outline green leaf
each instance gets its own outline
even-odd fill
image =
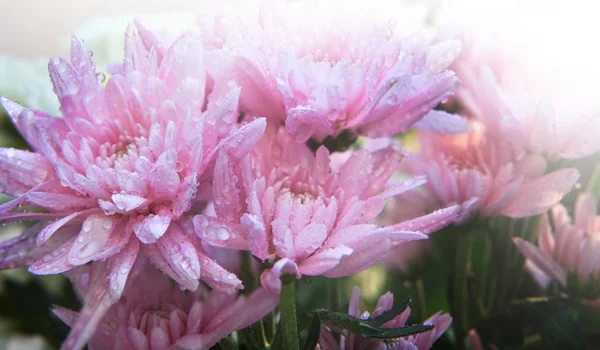
[[[321,327],[321,321],[319,315],[315,313],[312,317],[312,321],[308,330],[308,336],[304,345],[303,350],[313,350],[317,346],[320,335]]]
[[[319,316],[322,323],[340,329],[346,329],[364,338],[394,338],[407,336],[427,331],[434,327],[430,325],[414,325],[397,328],[382,328],[373,325],[379,324],[384,319],[391,319],[396,316],[391,317],[392,313],[388,313],[381,320],[376,318],[364,320],[346,314],[329,311],[329,310],[320,309],[313,312]],[[393,309],[397,314],[401,312],[400,310],[407,307],[401,305]]]
[[[369,319],[367,323],[375,327],[380,327],[387,322],[393,319],[398,315],[405,311],[408,307],[411,302],[410,298],[402,301],[399,305],[389,310],[374,318]]]
[[[251,346],[251,349],[260,350],[265,350],[266,348],[263,336],[263,329],[262,320],[250,326],[239,331],[238,332],[240,337],[247,345]]]
[[[222,350],[237,350],[238,348],[231,338],[232,337],[228,337],[226,338],[225,338],[218,343],[218,348]]]
[[[354,333],[359,334],[364,331],[377,331],[377,328],[371,326],[364,321],[366,320],[362,320],[344,313],[339,313],[324,309],[319,309],[312,311],[320,317],[321,322],[329,326],[333,326],[342,329],[346,329]]]

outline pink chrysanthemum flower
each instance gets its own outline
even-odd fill
[[[545,155],[554,159],[576,159],[585,157],[600,151],[600,140],[597,136],[600,131],[600,123],[599,106],[595,100],[582,98],[573,94],[568,83],[560,81],[560,77],[550,74],[546,71],[536,73],[519,60],[519,53],[513,51],[512,56],[507,54],[508,48],[493,48],[477,39],[475,34],[462,32],[463,50],[451,66],[461,80],[461,84],[456,93],[457,102],[463,106],[467,115],[477,118],[483,118],[487,115],[495,115],[502,103],[502,112],[510,115],[521,124],[524,147],[531,152]],[[481,66],[488,66],[498,80],[494,80],[488,71],[481,72]],[[495,90],[495,100],[490,98],[490,92]],[[487,75],[485,83],[482,80],[482,75]],[[575,89],[577,94],[581,94],[580,89]]]
[[[435,327],[429,331],[407,337],[388,339],[362,338],[345,330],[338,343],[329,329],[322,327],[319,342],[320,349],[325,350],[337,350],[356,349],[360,350],[373,349],[416,350],[429,350],[432,346],[443,334],[451,324],[452,320],[449,314],[438,312],[424,322],[425,325],[432,325]],[[359,309],[360,299],[360,290],[357,286],[353,289],[350,301],[348,314],[356,318],[367,319],[371,317],[376,317],[387,311],[391,310],[393,306],[393,295],[389,292],[380,297],[375,309],[372,314],[366,311],[361,313]],[[410,308],[407,308],[405,311],[383,325],[383,328],[397,328],[405,326],[410,314]]]
[[[99,80],[92,60],[80,41],[72,38],[71,63],[57,57],[50,60],[49,69],[55,92],[60,100],[63,118],[56,118],[39,111],[26,109],[4,98],[2,103],[33,150],[0,149],[0,184],[3,192],[18,198],[0,207],[0,221],[40,220],[20,237],[2,244],[0,268],[29,265],[30,272],[38,274],[57,274],[92,261],[109,259],[108,289],[111,300],[117,300],[123,290],[127,274],[139,252],[183,287],[192,290],[196,289],[200,277],[215,286],[231,292],[241,287],[241,281],[196,249],[197,238],[185,233],[180,221],[196,201],[199,186],[212,175],[213,155],[220,151],[227,153],[233,160],[242,158],[262,135],[266,122],[261,118],[239,128],[236,126],[238,89],[222,95],[212,94],[208,104],[202,44],[199,34],[187,33],[178,38],[159,60],[154,49],[145,50],[136,31],[131,25],[126,34],[124,73],[112,76],[104,88]],[[22,204],[34,206],[47,212],[10,211]]]
[[[300,143],[312,137],[318,140],[330,135],[335,136],[346,130],[353,134],[373,137],[388,136],[407,130],[416,123],[421,127],[446,132],[460,132],[467,128],[462,119],[444,112],[431,110],[454,91],[458,83],[454,73],[446,68],[460,52],[461,45],[458,39],[433,44],[424,34],[402,37],[394,32],[394,23],[381,24],[378,20],[372,21],[364,14],[372,7],[349,11],[350,6],[320,1],[305,1],[290,3],[282,1],[264,1],[258,18],[233,18],[214,16],[202,16],[198,22],[208,38],[206,45],[212,56],[208,69],[215,80],[216,87],[233,82],[245,87],[240,96],[241,110],[252,115],[263,116],[278,122],[285,122],[285,129]]]
[[[458,207],[452,207],[409,221],[383,227],[369,223],[383,210],[386,199],[423,184],[426,180],[421,177],[410,179],[391,187],[384,188],[400,159],[397,149],[392,146],[373,151],[361,150],[331,156],[323,145],[314,156],[306,145],[297,144],[282,128],[270,128],[251,154],[237,168],[225,152],[220,152],[216,163],[213,184],[214,203],[218,218],[200,215],[193,219],[195,230],[201,239],[215,246],[237,249],[248,249],[259,259],[275,262],[273,268],[264,271],[260,279],[266,288],[277,290],[280,286],[279,277],[285,272],[300,275],[324,275],[330,277],[346,276],[363,270],[382,259],[389,250],[405,242],[426,237],[421,231],[434,230],[454,220]]]
[[[489,70],[483,68],[480,78],[480,103],[487,107],[476,114],[477,118],[470,119],[470,129],[467,133],[456,135],[441,135],[419,130],[420,154],[416,156],[407,158],[407,167],[412,175],[427,175],[428,182],[426,186],[431,206],[439,207],[451,204],[463,204],[462,218],[476,209],[482,215],[492,215],[497,214],[512,217],[526,217],[542,213],[560,201],[565,194],[569,192],[580,176],[575,168],[563,169],[546,174],[548,168],[546,159],[540,155],[527,152],[527,131],[524,125],[510,115],[495,85],[493,76]]]
[[[153,350],[174,349],[208,349],[233,332],[255,323],[276,307],[278,300],[277,295],[267,293],[263,288],[253,291],[248,297],[224,294],[215,290],[209,291],[202,287],[194,292],[183,291],[175,285],[164,275],[143,261],[138,261],[132,272],[131,279],[133,283],[128,285],[119,301],[110,308],[102,318],[97,320],[98,327],[74,328],[74,333],[78,333],[79,337],[66,340],[65,347],[80,348],[88,338],[89,346],[94,349],[149,349]],[[73,285],[80,296],[87,299],[94,290],[93,286],[98,277],[98,265],[93,264],[90,268],[86,266],[78,267],[73,273],[69,272]],[[78,313],[58,306],[54,311],[66,324],[74,326],[79,317]]]
[[[551,210],[552,223],[551,227],[548,215],[544,215],[540,226],[538,242],[537,246],[530,242],[517,238],[513,239],[520,252],[534,264],[537,269],[529,270],[543,275],[538,280],[550,279],[558,282],[562,287],[577,288],[578,286],[568,286],[569,282],[576,281],[582,286],[592,279],[597,283],[600,279],[600,217],[597,213],[597,200],[593,195],[584,193],[578,196],[575,206],[573,223],[566,209],[561,203]],[[570,274],[577,279],[569,279]]]

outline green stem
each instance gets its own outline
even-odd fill
[[[415,285],[418,301],[420,320],[421,321],[425,321],[428,316],[426,305],[426,300],[424,287],[423,282],[421,278],[418,278],[414,283]]]
[[[280,322],[280,330],[282,333],[282,341],[284,349],[295,350],[299,350],[299,341],[297,327],[296,304],[296,281],[294,276],[284,276],[282,279],[282,287],[280,297],[280,313],[281,317]]]
[[[461,233],[457,238],[457,242],[452,283],[453,293],[453,300],[452,305],[454,320],[454,325],[456,337],[456,349],[463,349],[467,330],[468,330],[468,275],[470,267],[471,255],[471,243],[468,234]]]
[[[591,193],[595,184],[597,178],[600,172],[600,163],[596,163],[593,169],[592,173],[585,189],[585,192],[590,193]]]

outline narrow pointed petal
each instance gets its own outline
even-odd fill
[[[102,318],[112,304],[109,296],[103,283],[93,283],[85,299],[85,303],[76,322],[73,326],[67,338],[60,349],[67,350],[74,350],[83,348],[85,344],[93,335]],[[103,282],[106,276],[95,276]]]
[[[244,214],[241,219],[241,226],[248,234],[248,238],[249,248],[253,255],[265,261],[269,255],[269,243],[267,239],[266,232],[265,228],[262,222],[254,215]]]
[[[533,244],[531,242],[525,241],[517,237],[516,236],[513,240],[518,249],[525,257],[529,259],[539,268],[564,286],[566,285],[566,279],[567,275],[566,272],[559,264]]]
[[[258,118],[234,131],[226,138],[220,142],[220,148],[224,149],[231,157],[237,160],[241,159],[244,156],[250,151],[262,136],[266,127],[266,118]]]
[[[192,291],[197,289],[201,271],[197,253],[190,239],[176,224],[172,223],[164,236],[159,239],[154,244],[142,245],[143,251],[153,264],[184,287]]]
[[[568,193],[579,179],[579,173],[576,169],[568,168],[556,171],[525,184],[509,204],[503,208],[499,210],[499,213],[510,217],[526,217],[540,214],[547,210],[560,201],[565,194]]]
[[[235,291],[243,289],[242,281],[234,274],[228,271],[208,256],[200,251],[198,251],[198,257],[201,269],[200,270],[200,278],[212,288],[229,295],[234,293]]]
[[[418,176],[403,181],[395,184],[389,188],[386,189],[382,195],[386,199],[390,198],[408,191],[419,187],[427,182],[427,176]]]
[[[112,257],[109,263],[109,275],[108,279],[110,299],[115,302],[121,297],[129,274],[137,257],[139,248],[138,240],[132,239],[120,252]]]
[[[57,274],[68,270],[74,267],[69,261],[69,253],[76,240],[76,235],[60,246],[49,252],[34,263],[30,265],[28,271],[34,274],[42,275]]]
[[[459,204],[449,207],[437,210],[430,214],[419,217],[411,220],[405,221],[399,224],[393,226],[395,230],[402,231],[402,230],[417,231],[426,234],[430,234],[440,229],[453,222],[457,219],[460,208]]]
[[[37,245],[40,246],[44,243],[58,230],[62,227],[70,222],[70,221],[84,212],[75,212],[65,217],[55,221],[46,226],[39,234],[37,238]]]
[[[18,196],[23,194],[38,185],[54,177],[52,166],[41,154],[9,148],[0,148],[0,192],[12,196]]]
[[[313,276],[324,275],[328,271],[338,265],[342,257],[350,255],[353,253],[353,249],[342,245],[334,248],[324,250],[309,257],[302,262],[299,267],[299,272],[304,275],[309,275]]]

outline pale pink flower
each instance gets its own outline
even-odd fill
[[[551,227],[548,215],[544,215],[540,225],[538,242],[537,246],[530,242],[517,238],[513,238],[518,249],[538,269],[530,270],[546,276],[559,283],[563,287],[578,287],[576,286],[568,286],[568,275],[572,273],[577,277],[577,281],[583,285],[593,277],[597,282],[600,277],[600,217],[597,213],[597,200],[593,195],[584,193],[579,195],[575,203],[574,218],[573,223],[566,209],[561,203],[557,205],[551,210],[552,223]]]
[[[278,1],[263,1],[258,18],[215,16],[201,16],[198,21],[205,35],[210,57],[208,70],[215,80],[215,87],[234,83],[244,87],[240,96],[240,109],[251,115],[264,116],[276,122],[285,122],[286,131],[295,137],[296,141],[303,142],[311,137],[320,140],[329,135],[336,136],[346,130],[353,134],[374,137],[393,135],[407,130],[416,123],[421,127],[444,132],[460,132],[467,128],[462,119],[444,112],[431,110],[454,91],[458,83],[454,73],[446,68],[460,52],[461,46],[459,39],[435,43],[424,35],[418,34],[402,36],[395,32],[392,21],[385,23],[364,14],[373,7],[368,5],[352,13],[347,5],[320,1],[304,1],[289,3]]]
[[[600,131],[600,105],[592,98],[559,77],[553,72],[544,71],[540,72],[533,67],[527,66],[520,55],[522,53],[508,47],[492,47],[478,37],[478,33],[467,33],[463,31],[445,36],[448,38],[462,38],[463,50],[450,68],[455,71],[462,82],[455,95],[457,100],[466,110],[467,115],[477,118],[487,118],[500,112],[511,116],[521,124],[523,145],[528,151],[548,156],[554,159],[576,159],[585,157],[600,151],[600,140],[597,136]],[[484,74],[488,76],[484,82],[481,78]],[[497,79],[491,78],[490,70]]]
[[[389,250],[408,241],[427,238],[421,231],[432,231],[453,221],[459,208],[452,207],[409,221],[383,227],[370,223],[383,209],[387,198],[418,187],[426,181],[423,177],[412,178],[390,187],[385,186],[399,161],[399,152],[393,147],[387,147],[374,151],[356,150],[343,162],[332,161],[338,154],[330,155],[325,147],[320,147],[314,156],[307,146],[297,143],[281,128],[271,127],[252,152],[238,167],[224,151],[219,154],[215,168],[213,189],[216,217],[197,215],[193,220],[196,232],[201,239],[215,246],[233,249],[248,249],[259,259],[275,262],[273,268],[264,271],[260,279],[266,288],[277,290],[280,286],[279,278],[284,272],[298,275],[324,275],[330,277],[346,276],[363,270],[382,259]]]
[[[431,205],[437,207],[453,204],[463,204],[462,218],[466,218],[467,214],[475,210],[484,215],[502,215],[512,217],[525,217],[541,214],[560,201],[579,179],[579,172],[573,168],[567,168],[547,173],[547,161],[542,155],[527,152],[527,129],[511,115],[496,87],[493,76],[488,69],[483,69],[480,76],[478,93],[482,96],[479,100],[487,108],[478,110],[476,117],[469,120],[470,126],[469,132],[457,135],[441,135],[419,130],[420,155],[407,158],[407,167],[412,175],[427,175],[428,182],[426,186]]]
[[[254,291],[246,297],[233,294],[229,295],[201,287],[194,292],[183,291],[168,278],[143,260],[137,262],[130,278],[132,283],[128,284],[121,299],[111,306],[98,322],[97,328],[73,329],[80,332],[88,332],[89,346],[94,349],[150,349],[155,350],[172,349],[208,349],[234,331],[245,328],[261,319],[275,308],[278,302],[278,296],[266,292],[262,288]],[[92,286],[98,278],[98,263],[94,263],[91,267],[81,266],[69,273],[73,284],[79,295],[86,301],[95,290]],[[58,306],[54,311],[66,324],[73,326],[77,324],[78,313]],[[66,343],[67,348],[72,344]]]
[[[354,349],[358,350],[377,349],[411,350],[429,350],[432,346],[443,334],[447,330],[453,320],[450,315],[446,313],[438,312],[423,322],[426,325],[432,325],[435,327],[428,331],[406,337],[387,339],[364,338],[346,331],[344,331],[338,344],[329,329],[322,327],[319,341],[319,345],[322,350],[339,350]],[[392,309],[394,296],[389,292],[380,297],[375,309],[372,314],[367,311],[361,313],[359,308],[360,304],[360,289],[356,286],[353,290],[350,300],[348,314],[357,318],[365,319],[377,317],[383,313]],[[409,307],[405,311],[383,325],[383,328],[399,328],[405,326],[411,312]]]
[[[125,57],[122,74],[113,75],[103,88],[89,55],[79,40],[72,38],[71,63],[59,57],[50,59],[49,69],[55,92],[60,100],[63,118],[52,117],[40,111],[26,109],[3,97],[1,102],[34,152],[0,148],[0,187],[4,193],[18,198],[0,207],[0,221],[40,220],[19,237],[3,243],[0,249],[0,269],[29,265],[29,271],[36,274],[57,274],[91,261],[108,260],[106,292],[98,292],[99,299],[116,301],[123,290],[128,272],[139,253],[186,289],[197,289],[199,279],[228,292],[242,288],[240,280],[217,264],[199,249],[199,239],[186,233],[184,225],[185,213],[194,205],[202,206],[205,199],[201,189],[209,184],[216,152],[227,153],[233,162],[245,155],[263,134],[266,123],[262,118],[238,128],[236,124],[239,88],[206,101],[206,74],[202,63],[203,51],[200,34],[188,33],[178,38],[159,60],[154,49],[145,50],[134,27],[130,26],[126,34]],[[12,211],[22,204],[38,207],[47,212]]]

